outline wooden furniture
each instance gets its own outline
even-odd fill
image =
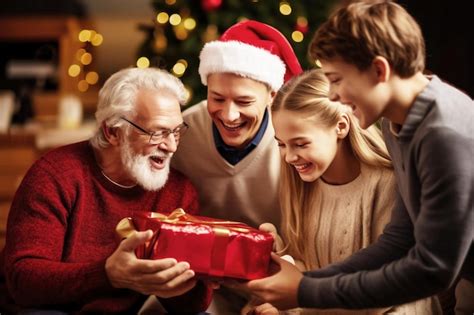
[[[54,127],[57,119],[59,99],[63,96],[73,94],[79,97],[83,106],[84,116],[88,116],[95,111],[97,100],[97,86],[85,92],[78,92],[78,82],[83,78],[79,76],[73,77],[68,74],[69,67],[73,64],[78,64],[77,53],[84,45],[79,39],[79,34],[82,28],[91,28],[87,23],[73,16],[3,16],[0,20],[0,42],[11,44],[20,43],[51,42],[57,43],[57,89],[46,92],[42,91],[34,91],[31,97],[35,114],[35,120],[42,126],[33,130],[25,126],[12,128],[7,134],[0,134],[0,251],[3,247],[5,240],[5,230],[8,212],[16,190],[27,170],[44,151],[57,146],[86,139],[92,134],[92,127],[66,130],[58,130]]]
[[[5,42],[28,42],[55,41],[58,45],[58,66],[57,77],[58,87],[57,91],[49,92],[35,91],[32,96],[36,119],[40,119],[44,116],[56,115],[58,101],[61,96],[71,94],[77,95],[81,100],[86,114],[92,114],[95,110],[98,90],[97,86],[93,86],[86,92],[79,92],[78,85],[83,76],[72,77],[68,73],[69,67],[73,64],[79,64],[77,57],[77,52],[85,45],[79,39],[79,34],[82,28],[90,27],[90,22],[80,20],[72,16],[3,16],[0,20],[0,41]]]
[[[77,91],[77,79],[68,75],[68,67],[75,62],[75,54],[77,50],[81,48],[82,43],[78,39],[78,35],[80,31],[80,27],[78,19],[74,17],[62,16],[7,16],[0,18],[0,41],[16,41],[20,42],[37,41],[47,41],[52,40],[57,41],[59,49],[58,89],[58,93],[73,93]]]

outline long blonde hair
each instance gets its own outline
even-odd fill
[[[286,83],[277,93],[272,104],[271,111],[275,113],[283,109],[288,111],[295,112],[314,119],[327,127],[335,127],[340,117],[344,112],[349,117],[350,125],[348,136],[350,145],[355,156],[361,163],[376,167],[391,168],[391,162],[380,131],[377,127],[370,127],[364,130],[360,127],[357,120],[353,115],[349,106],[329,100],[329,84],[322,71],[317,68],[303,73]],[[296,170],[282,159],[281,167],[280,192],[280,200],[282,212],[282,223],[281,232],[287,246],[288,253],[297,259],[303,261],[307,268],[314,268],[314,262],[316,258],[314,241],[315,237],[314,229],[306,222],[313,222],[315,212],[312,208],[315,198],[317,187],[317,182],[305,182],[301,180]]]

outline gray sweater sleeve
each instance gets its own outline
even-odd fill
[[[304,307],[327,308],[364,308],[397,305],[432,295],[448,287],[459,274],[469,252],[474,233],[473,218],[473,204],[472,139],[468,139],[449,129],[438,128],[430,131],[418,142],[410,157],[414,161],[411,183],[420,190],[412,193],[419,195],[419,204],[411,206],[416,209],[410,212],[400,205],[394,209],[391,221],[380,238],[376,243],[340,264],[332,267],[327,274],[307,273],[300,283],[298,293],[299,306]],[[413,244],[403,257],[394,260],[389,263],[376,266],[372,259],[378,264],[394,259],[393,250],[399,255],[409,243]],[[408,183],[398,183],[403,186]]]

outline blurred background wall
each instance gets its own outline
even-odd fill
[[[81,99],[85,107],[85,113],[90,115],[94,111],[97,91],[106,78],[121,68],[132,66],[156,66],[165,68],[181,78],[189,90],[192,104],[205,97],[205,91],[200,82],[197,71],[199,52],[205,42],[215,39],[229,26],[242,19],[257,19],[275,26],[287,36],[305,68],[314,67],[312,61],[307,58],[306,50],[312,34],[334,7],[349,0],[277,0],[273,1],[255,0],[95,0],[25,0],[21,1],[5,0],[0,3],[0,49],[4,52],[0,59],[0,89],[13,89],[17,100],[37,92],[55,91],[59,93],[37,93],[32,97],[33,111],[26,111],[19,121],[31,118],[34,110],[52,114],[59,101],[57,96],[65,94],[75,94]],[[473,57],[472,15],[465,3],[454,3],[442,0],[398,0],[420,23],[426,40],[427,52],[427,70],[433,72],[469,94],[474,96],[473,70]],[[16,57],[53,61],[57,75],[19,87],[18,78],[11,79],[6,73],[8,62]],[[41,30],[53,27],[40,19],[46,19],[51,23],[58,20],[62,34],[51,36],[40,36]],[[40,45],[41,41],[53,48],[49,51]],[[70,37],[59,46],[59,38]],[[92,39],[100,37],[100,43],[96,45]],[[18,29],[30,29],[28,35]],[[5,25],[5,20],[19,22]],[[87,37],[81,31],[92,31]],[[11,33],[18,33],[16,37],[10,37]],[[30,76],[27,80],[35,80]]]
[[[101,77],[105,78],[122,68],[135,65],[137,57],[137,50],[145,39],[146,33],[140,30],[138,26],[143,23],[152,23],[156,15],[149,0],[81,0],[88,13],[88,17],[95,28],[105,38],[103,43],[97,50],[96,57],[96,62],[97,70]]]

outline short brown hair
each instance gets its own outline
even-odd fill
[[[387,59],[394,71],[401,77],[409,77],[418,72],[423,72],[425,65],[425,44],[419,25],[409,13],[401,6],[391,1],[362,1],[349,4],[339,9],[332,14],[327,21],[320,26],[316,32],[309,48],[309,54],[315,59],[330,60],[338,57],[362,70],[367,69],[377,55]]]

